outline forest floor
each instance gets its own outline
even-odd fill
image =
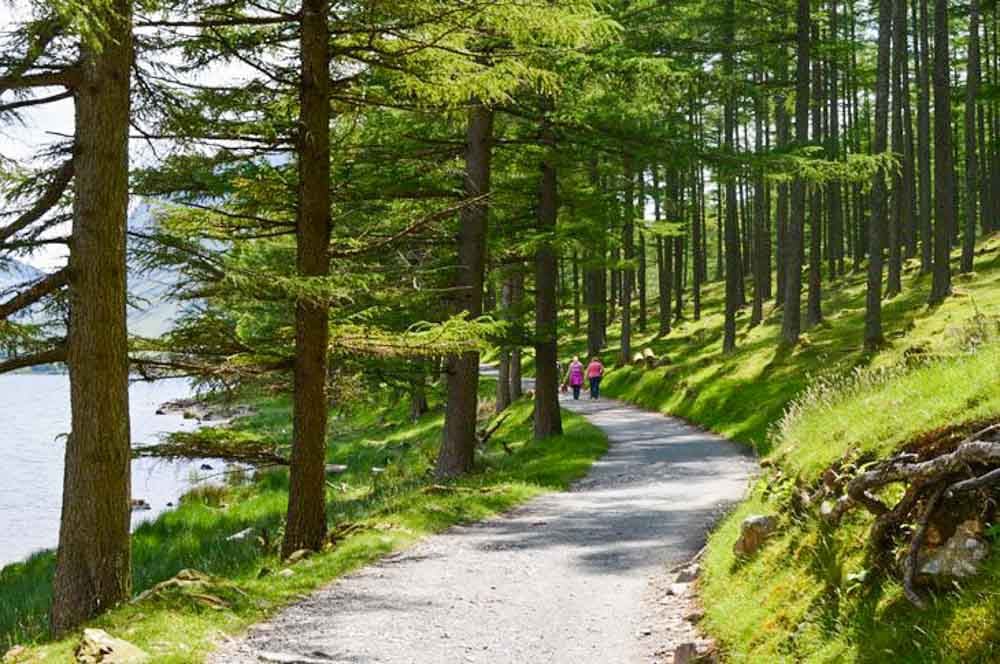
[[[348,576],[301,601],[221,649],[210,661],[231,663],[268,661],[363,662],[399,663],[416,661],[441,662],[663,662],[678,644],[695,640],[694,630],[682,617],[689,608],[683,598],[677,598],[672,615],[663,615],[669,565],[691,559],[704,546],[706,534],[725,508],[742,498],[756,463],[744,448],[670,418],[610,400],[563,400],[563,405],[602,430],[611,441],[610,451],[568,492],[544,495],[508,514],[471,525],[458,526]]]

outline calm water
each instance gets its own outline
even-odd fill
[[[0,475],[0,566],[23,558],[40,549],[52,548],[57,544],[60,513],[64,454],[64,434],[68,431],[70,418],[68,377],[64,375],[0,375],[0,467],[3,471]],[[178,415],[155,415],[156,409],[162,402],[191,395],[186,380],[171,380],[153,384],[137,382],[130,387],[132,440],[137,445],[155,443],[163,432],[195,429],[199,425]],[[133,461],[133,497],[144,499],[153,507],[151,511],[133,513],[133,526],[162,512],[191,486],[203,461],[177,462],[143,459]],[[220,464],[209,462],[218,470]]]

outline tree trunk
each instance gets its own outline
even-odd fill
[[[829,249],[831,270],[829,275],[833,278],[844,274],[844,228],[842,183],[834,180],[829,187],[830,217],[830,229],[831,241]],[[837,161],[841,159],[840,132],[840,90],[838,58],[836,53],[831,56],[830,65],[830,96],[829,105],[830,125],[829,156],[831,160]],[[830,0],[830,9],[831,39],[834,45],[839,45],[839,27],[838,0]]]
[[[470,351],[447,359],[446,404],[443,438],[437,462],[436,475],[440,478],[449,478],[467,473],[473,467],[476,438],[475,434],[478,403],[479,351]],[[488,211],[488,205],[483,201],[462,208],[458,236],[458,266],[456,278],[456,312],[467,312],[472,319],[482,314]],[[490,193],[494,114],[492,110],[477,102],[469,109],[465,161],[465,193],[468,198],[477,198]]]
[[[932,271],[932,221],[931,147],[930,136],[931,130],[930,107],[930,58],[928,0],[919,0],[919,45],[918,102],[918,150],[917,148],[919,188],[918,224],[921,241],[921,272],[926,273]]]
[[[760,325],[763,319],[763,305],[766,295],[766,283],[770,281],[770,273],[767,268],[766,255],[766,235],[765,184],[763,170],[758,170],[754,178],[754,210],[753,266],[754,286],[752,310],[750,326]],[[763,154],[763,144],[764,124],[763,119],[764,97],[758,93],[755,97],[754,119],[755,129],[755,150],[758,155]],[[763,83],[758,76],[757,85]]]
[[[739,300],[740,258],[738,250],[739,238],[737,226],[737,196],[735,175],[729,175],[725,182],[726,197],[725,226],[725,269],[726,279],[723,353],[728,354],[736,350],[736,311],[740,305]],[[735,9],[735,0],[726,0],[724,20],[724,34],[723,71],[727,91],[734,73]],[[734,148],[736,114],[734,93],[730,90],[724,97],[724,124],[723,151],[727,158],[733,158]]]
[[[899,156],[903,155],[903,110],[902,99],[903,59],[905,55],[906,27],[905,23],[906,5],[904,0],[894,0],[892,63],[891,145],[893,154]],[[901,292],[902,258],[902,237],[904,206],[908,205],[904,193],[904,175],[901,169],[894,172],[892,191],[892,209],[888,235],[889,249],[888,274],[886,294],[890,299]]]
[[[951,294],[950,250],[952,233],[955,226],[954,211],[954,183],[951,120],[949,9],[949,0],[935,0],[934,31],[935,35],[934,64],[935,189],[934,258],[932,287],[929,301],[932,305],[940,303]]]
[[[512,402],[510,378],[511,368],[511,351],[507,346],[500,349],[498,368],[498,374],[495,411],[498,415],[508,408]],[[500,300],[501,318],[509,323],[513,321],[512,302],[513,281],[510,274],[505,274],[501,285]]]
[[[874,351],[884,340],[881,320],[882,270],[883,257],[882,230],[886,221],[886,192],[885,169],[879,169],[875,176],[872,194],[872,217],[868,226],[869,264],[867,286],[864,346],[869,351]],[[876,89],[875,130],[873,145],[873,154],[880,155],[886,152],[888,145],[888,125],[891,55],[891,35],[893,19],[893,0],[880,0],[879,5]]]
[[[819,187],[812,187],[809,218],[810,228],[809,271],[806,322],[806,327],[810,328],[822,322],[822,248],[823,226],[823,190]],[[822,111],[824,107],[823,96],[822,59],[817,57],[812,64],[814,105],[812,111],[812,125],[813,141],[818,144],[822,144]],[[819,42],[819,29],[814,23],[812,35],[815,42]]]
[[[778,195],[776,209],[776,237],[777,243],[776,280],[775,303],[779,306],[784,304],[785,299],[786,271],[787,267],[786,256],[788,241],[789,207],[789,185],[782,181],[778,186]],[[786,98],[783,86],[788,84],[788,62],[787,49],[782,45],[780,53],[779,73],[782,85],[775,99],[775,116],[777,136],[777,146],[779,150],[786,148],[790,140],[790,122],[786,106]]]
[[[977,137],[977,101],[980,79],[979,20],[979,0],[970,0],[970,18],[965,107],[965,138],[966,182],[965,223],[961,267],[963,273],[972,272],[974,267],[975,235],[977,230],[979,210],[979,183]]]
[[[133,53],[130,1],[115,0],[99,7],[97,19],[108,29],[100,48],[82,47],[81,85],[77,88],[75,117],[73,230],[70,251],[70,314],[67,355],[71,404],[71,433],[66,443],[62,509],[50,624],[55,635],[65,634],[90,618],[128,600],[131,593],[131,559],[130,552],[131,448],[128,391],[128,353],[126,321],[126,228],[128,197],[128,145],[130,106],[130,70]]]
[[[289,500],[282,555],[286,557],[301,549],[320,550],[326,536],[325,483],[325,463],[328,413],[327,382],[329,323],[328,304],[301,298],[296,304],[296,345],[294,379],[293,443],[290,470]],[[307,0],[303,7],[301,35],[301,51],[300,128],[298,137],[299,191],[297,226],[297,265],[299,276],[308,279],[325,277],[329,274],[330,204],[330,152],[329,131],[330,109],[328,12],[328,0]]]
[[[620,354],[618,363],[621,367],[628,365],[631,359],[631,308],[634,279],[634,271],[631,265],[634,255],[634,174],[631,156],[626,155],[624,159],[624,201],[622,235],[623,258],[626,263],[622,275],[621,323]]]
[[[536,319],[535,342],[536,374],[534,409],[534,437],[539,440],[562,434],[561,412],[559,405],[558,344],[558,309],[555,293],[558,275],[554,239],[557,223],[558,202],[556,161],[556,138],[547,115],[542,121],[541,134],[542,147],[545,151],[541,168],[541,178],[537,214],[537,229],[542,237],[536,253],[535,273],[536,293]]]
[[[782,340],[789,345],[798,343],[801,327],[801,307],[803,239],[806,211],[806,196],[805,183],[801,177],[795,177],[791,187],[791,216],[786,237],[787,245],[784,260],[786,264],[785,273],[786,277],[784,311],[782,326]],[[810,0],[798,0],[797,17],[797,41],[798,49],[796,101],[796,142],[800,147],[808,143],[810,97],[809,87],[811,36]]]

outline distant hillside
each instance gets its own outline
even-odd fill
[[[176,302],[170,301],[168,294],[179,278],[177,274],[164,270],[140,273],[131,269],[128,276],[131,305],[128,312],[129,333],[145,337],[155,337],[164,334],[170,327],[180,308]],[[45,272],[24,262],[12,259],[0,262],[0,299],[6,299],[17,290],[44,277]],[[131,230],[144,230],[152,227],[153,219],[149,205],[143,202],[136,206],[130,215],[128,224]],[[39,308],[33,308],[19,318],[22,322],[38,322]]]

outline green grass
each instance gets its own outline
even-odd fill
[[[249,484],[193,493],[175,510],[138,529],[133,538],[134,583],[137,594],[189,567],[220,578],[220,585],[210,591],[227,602],[226,609],[213,608],[182,594],[121,606],[93,624],[146,649],[160,663],[201,661],[222,635],[237,632],[332,579],[454,524],[478,520],[507,510],[541,493],[560,490],[582,475],[607,448],[604,436],[580,417],[565,415],[566,435],[543,442],[531,441],[531,402],[521,401],[478,459],[477,473],[448,485],[448,490],[426,490],[435,484],[431,472],[443,420],[439,411],[411,424],[401,404],[389,409],[373,409],[334,421],[328,460],[348,465],[349,471],[332,479],[335,486],[328,493],[328,511],[331,527],[351,523],[365,526],[329,550],[297,564],[290,579],[271,574],[258,579],[262,568],[278,571],[282,565],[275,552],[287,499],[287,472],[269,471]],[[0,650],[15,643],[31,643],[32,661],[69,662],[76,638],[44,642],[54,556],[47,552],[0,571]],[[286,443],[290,435],[289,404],[286,398],[263,403],[259,414],[240,423],[239,427]],[[247,528],[266,534],[267,546],[255,541],[226,541],[228,536]],[[384,465],[385,473],[373,476],[370,468]],[[505,454],[500,443],[507,443],[514,454]]]
[[[823,471],[841,458],[882,457],[929,432],[1000,417],[1000,237],[995,236],[979,245],[975,274],[955,277],[955,295],[939,307],[926,306],[930,277],[920,276],[913,261],[908,264],[902,294],[884,303],[885,348],[872,355],[862,351],[865,277],[855,273],[826,286],[823,324],[803,333],[803,343],[792,350],[780,344],[780,311],[769,309],[763,325],[749,329],[747,310],[739,316],[738,351],[722,357],[722,284],[710,284],[705,290],[703,319],[683,321],[666,338],[640,334],[633,342],[634,352],[648,347],[671,362],[663,368],[615,367],[605,380],[605,393],[651,409],[679,416],[753,446],[763,457],[769,457],[788,479],[768,489],[765,480],[711,535],[701,587],[707,611],[704,627],[721,642],[733,662],[1000,662],[1000,543],[979,578],[961,588],[935,595],[927,611],[918,611],[905,599],[897,582],[867,573],[864,553],[871,517],[856,511],[833,531],[813,516],[796,518],[781,510],[795,481],[808,485],[817,481]],[[781,515],[779,534],[752,560],[739,564],[731,551],[744,517],[760,513]],[[585,349],[585,337],[569,335],[563,347],[565,356]],[[612,330],[612,346],[603,355],[607,364],[617,361],[617,330]],[[650,329],[656,326],[655,314],[650,314]]]

